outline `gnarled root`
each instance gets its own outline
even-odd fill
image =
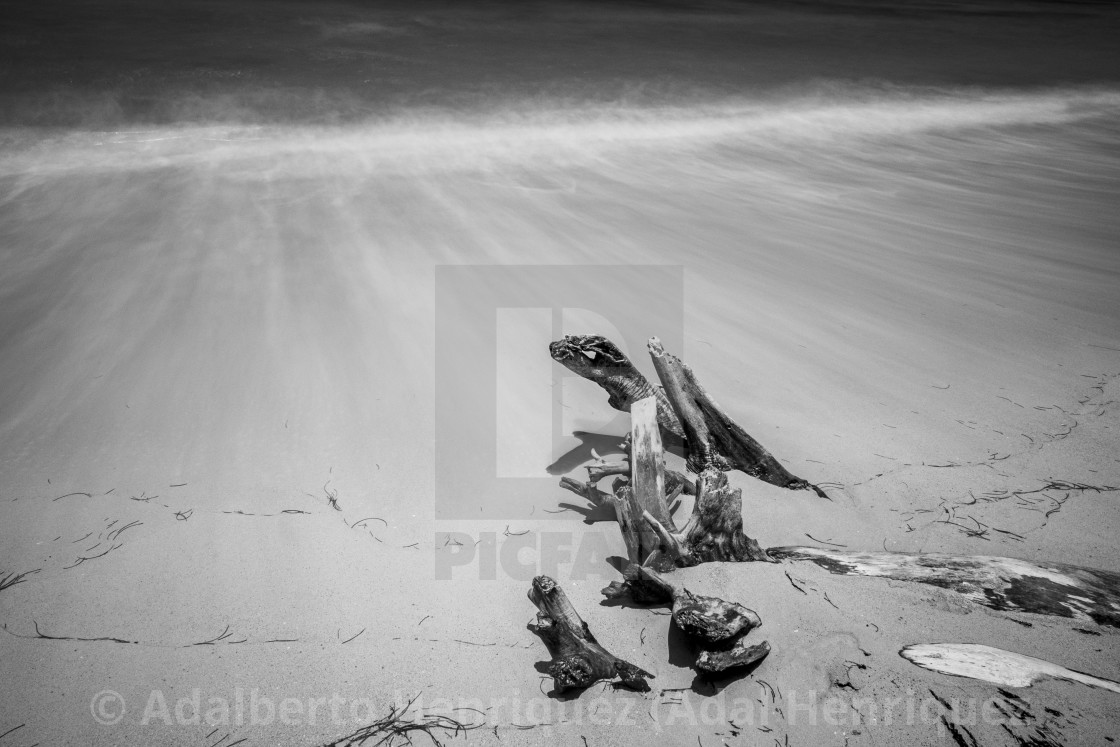
[[[701,671],[714,672],[754,663],[769,653],[769,645],[764,642],[752,646],[745,643],[744,638],[749,631],[761,625],[761,620],[755,612],[739,604],[714,597],[698,595],[681,586],[673,585],[657,572],[649,568],[632,564],[624,570],[625,581],[612,583],[601,591],[608,598],[628,597],[639,603],[649,604],[672,603],[672,621],[701,649],[696,665]]]
[[[713,467],[709,467],[697,478],[697,496],[692,515],[682,531],[674,531],[660,523],[654,516],[647,514],[643,517],[661,539],[661,552],[671,557],[677,567],[687,567],[706,562],[749,561],[774,562],[757,541],[743,533],[742,503],[741,490],[730,488],[725,474]]]
[[[561,479],[562,486],[582,496],[595,505],[613,507],[626,545],[629,562],[664,570],[715,561],[771,561],[769,555],[743,529],[741,490],[731,488],[724,473],[711,464],[700,473],[694,486],[682,475],[666,469],[656,418],[656,400],[651,396],[632,404],[632,441],[631,478],[616,477],[611,495],[596,487],[597,478],[622,472],[618,466],[589,468],[589,482],[581,483],[567,477]],[[687,488],[696,495],[692,515],[684,528],[677,531],[669,504]]]
[[[585,688],[598,681],[619,679],[625,686],[642,691],[650,690],[646,679],[654,676],[632,664],[613,655],[598,643],[586,624],[580,617],[558,584],[551,577],[539,576],[533,580],[528,596],[539,609],[536,622],[527,626],[544,641],[552,658],[549,670],[558,691]]]

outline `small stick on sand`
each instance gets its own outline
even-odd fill
[[[65,494],[52,499],[52,501],[56,501],[60,500],[64,498],[75,496],[83,496],[88,498],[92,497],[90,493],[84,492],[73,492],[71,493]]]

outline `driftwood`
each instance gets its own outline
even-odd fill
[[[615,497],[599,489],[596,485],[603,477],[613,475],[629,475],[631,465],[624,463],[612,463],[586,466],[589,480],[582,482],[568,476],[560,477],[560,486],[584,498],[597,507],[615,510]],[[670,512],[675,510],[678,496],[682,494],[696,496],[696,487],[693,480],[674,470],[664,469],[666,491]]]
[[[608,403],[615,409],[630,412],[635,402],[653,396],[657,403],[657,423],[665,431],[675,437],[684,439],[690,467],[697,473],[711,466],[724,471],[737,469],[766,482],[793,490],[810,489],[827,498],[819,488],[789,472],[759,443],[729,417],[704,390],[689,367],[664,351],[656,337],[649,341],[649,350],[664,389],[652,385],[616,345],[602,336],[567,336],[550,344],[550,355],[557,361],[575,373],[596,383],[609,393]]]
[[[631,441],[632,475],[630,480],[616,479],[611,495],[597,488],[596,478],[619,473],[616,467],[588,467],[589,481],[581,483],[569,477],[561,478],[560,485],[582,496],[594,505],[611,507],[620,526],[630,562],[665,570],[717,561],[768,561],[772,560],[755,540],[743,532],[741,489],[731,489],[725,474],[715,467],[704,468],[694,483],[685,476],[664,468],[655,422],[654,398],[649,397],[633,404]],[[672,517],[671,504],[682,493],[696,495],[692,514],[683,528],[678,530]]]
[[[714,468],[708,468],[698,476],[696,484],[696,499],[691,517],[683,529],[677,533],[647,514],[646,519],[659,535],[663,552],[671,558],[679,568],[706,562],[745,561],[772,561],[756,540],[744,534],[743,527],[741,489],[731,489],[725,474]]]
[[[959,593],[970,601],[998,610],[1053,615],[1120,628],[1120,574],[1059,563],[1038,563],[1002,557],[851,551],[811,547],[782,547],[765,550],[743,532],[741,491],[731,489],[725,472],[734,469],[787,489],[810,489],[827,498],[819,488],[788,471],[719,407],[684,363],[664,350],[657,338],[649,340],[649,352],[662,387],[652,386],[613,343],[599,336],[570,336],[549,345],[553,359],[608,391],[611,407],[632,413],[632,429],[628,440],[629,462],[589,466],[587,483],[564,477],[560,484],[600,507],[611,507],[622,532],[629,560],[623,579],[601,590],[608,599],[627,597],[640,604],[670,604],[673,621],[699,648],[695,667],[708,673],[757,663],[770,652],[766,641],[749,645],[747,633],[761,624],[757,614],[737,603],[695,594],[666,580],[660,572],[711,561],[812,561],[836,574],[868,576],[929,584]],[[924,669],[1021,688],[1044,678],[1065,679],[1120,693],[1120,683],[1067,669],[1047,661],[979,644],[918,644],[901,649],[900,654]],[[534,626],[554,650],[553,675],[560,687],[575,687],[616,676],[645,685],[645,673],[601,650],[569,605],[567,610],[542,615],[547,624]],[[662,441],[680,441],[695,481],[664,466]],[[691,518],[679,530],[672,514],[673,501],[683,493],[696,496]],[[610,494],[599,489],[598,483],[606,477],[615,477]],[[556,615],[567,621],[563,625],[551,622]]]
[[[590,480],[582,484],[568,477],[560,479],[562,486],[583,496],[595,505],[612,506],[627,548],[629,562],[665,570],[717,561],[768,561],[772,560],[755,540],[743,532],[741,489],[731,489],[725,474],[713,466],[706,467],[693,483],[684,476],[665,469],[655,418],[655,399],[651,396],[632,404],[631,475],[630,480],[616,479],[611,495],[596,487],[595,476],[618,473],[616,469],[588,469]],[[683,529],[677,530],[669,504],[683,491],[696,496],[692,514]],[[681,420],[689,420],[695,413],[685,411]]]
[[[748,644],[745,638],[739,638],[730,648],[723,650],[705,650],[701,652],[697,659],[695,667],[702,671],[713,674],[733,669],[751,666],[765,658],[770,652],[770,647],[767,641],[762,641],[756,644]]]
[[[630,411],[629,462],[588,466],[588,482],[582,483],[565,476],[560,484],[599,507],[611,507],[628,551],[624,582],[614,582],[602,592],[609,598],[628,596],[641,603],[671,603],[673,622],[698,645],[697,670],[712,673],[753,665],[770,653],[769,643],[747,644],[745,634],[762,623],[754,612],[737,603],[699,595],[669,583],[657,572],[714,561],[771,561],[765,551],[743,531],[741,490],[731,488],[723,471],[735,465],[722,454],[731,453],[740,469],[787,487],[804,487],[763,449],[723,414],[680,361],[664,352],[656,338],[649,343],[664,390],[653,388],[613,344],[601,337],[567,337],[549,346],[554,358],[608,390],[611,406]],[[568,605],[570,625],[540,624],[534,627],[555,649],[551,670],[559,688],[586,686],[596,680],[614,676],[615,660],[584,652],[586,641],[567,631],[587,628]],[[662,434],[688,437],[690,467],[699,473],[695,482],[665,467]],[[684,527],[678,530],[672,512],[672,503],[682,492],[696,496],[692,514]],[[612,493],[599,490],[598,482],[613,475]],[[530,598],[539,603],[538,577]],[[550,579],[545,579],[563,600],[562,593]],[[545,617],[552,621],[557,615],[551,611]]]
[[[1029,687],[1035,682],[1045,679],[1060,679],[1079,683],[1120,693],[1120,683],[1066,668],[1048,661],[980,644],[953,643],[911,645],[902,649],[899,654],[921,668],[951,675],[971,678],[1011,687]]]
[[[1120,574],[1061,563],[1039,563],[1011,558],[988,556],[960,556],[937,553],[914,554],[881,552],[859,552],[807,547],[769,548],[768,553],[775,559],[809,560],[836,574],[878,577],[929,584],[956,591],[972,601],[996,610],[1024,612],[1057,616],[1095,622],[1104,626],[1120,627]]]
[[[756,613],[737,603],[696,594],[668,582],[657,571],[717,560],[771,560],[756,542],[743,532],[741,491],[731,489],[723,472],[709,464],[703,469],[694,486],[687,477],[665,469],[659,422],[659,399],[652,394],[630,403],[631,421],[629,479],[625,478],[622,464],[588,467],[589,482],[581,484],[570,478],[562,478],[561,485],[587,498],[592,504],[612,507],[627,549],[628,564],[624,572],[625,582],[614,582],[602,591],[609,598],[629,597],[642,604],[671,603],[673,623],[692,639],[699,650],[695,666],[700,672],[715,673],[753,665],[767,656],[771,647],[764,641],[751,645],[745,639],[748,632],[762,623]],[[559,688],[580,687],[615,675],[615,658],[603,659],[598,650],[590,656],[578,636],[566,631],[587,629],[567,604],[569,624],[561,626],[551,623],[533,627],[548,640],[555,659],[550,670]],[[697,496],[692,514],[684,529],[677,530],[669,502],[685,491]],[[563,594],[550,579],[539,577],[530,596],[542,611],[540,584],[546,584],[559,595],[557,604],[566,604]],[[599,489],[596,482],[608,476],[616,477],[610,494]],[[680,413],[679,421],[687,423],[700,417],[693,409]],[[549,609],[545,617],[552,621],[559,613]],[[669,380],[667,391],[676,385]]]
[[[660,539],[650,520],[664,526],[674,527],[665,492],[665,477],[664,456],[657,419],[657,403],[655,397],[648,397],[631,404],[631,478],[628,485],[619,485],[628,497],[632,520],[638,523],[639,529],[635,537],[639,542],[638,557],[644,561],[660,550]]]
[[[561,484],[585,496],[595,504],[612,506],[627,548],[628,561],[623,582],[614,582],[602,591],[609,598],[629,597],[641,603],[671,603],[673,622],[700,648],[695,667],[710,674],[757,663],[770,652],[768,643],[747,644],[745,634],[762,623],[756,613],[737,603],[695,594],[668,582],[657,571],[717,560],[770,560],[757,542],[743,533],[741,491],[730,489],[725,473],[707,463],[694,485],[682,475],[665,470],[658,414],[658,399],[651,394],[630,404],[631,419],[629,480],[622,476],[621,465],[600,465],[588,469],[589,481],[581,485],[567,477]],[[677,530],[669,502],[688,487],[696,496],[693,513],[684,529]],[[694,429],[702,415],[687,409],[676,413],[686,429]],[[615,475],[612,495],[597,489],[596,481]],[[667,380],[666,392],[675,392],[676,380]]]
[[[537,576],[533,581],[528,595],[539,611],[535,622],[528,625],[529,629],[539,635],[545,643],[552,658],[548,671],[558,691],[586,688],[598,681],[620,679],[623,685],[642,692],[650,689],[646,679],[654,676],[632,664],[613,655],[600,645],[557,583],[548,576]]]
[[[739,604],[712,597],[696,595],[684,587],[671,584],[661,575],[646,567],[631,565],[624,570],[625,582],[615,581],[601,591],[606,598],[629,597],[635,601],[647,604],[668,603],[672,604],[672,619],[684,632],[706,644],[722,644],[740,636],[761,625],[761,621],[756,613]]]
[[[662,391],[652,385],[619,348],[607,338],[596,335],[569,335],[560,340],[550,343],[549,350],[552,358],[573,372],[599,385],[608,393],[608,405],[617,410],[630,413],[633,402],[652,396],[657,399],[657,419],[660,426],[678,438],[683,439],[684,432],[678,419]]]
[[[672,620],[700,649],[695,667],[701,671],[713,673],[754,664],[764,658],[771,649],[766,641],[751,645],[746,644],[745,637],[752,629],[761,626],[761,620],[755,612],[739,604],[712,597],[697,595],[682,586],[673,585],[662,576],[649,568],[632,564],[624,570],[625,582],[615,581],[601,591],[610,600],[627,597],[642,604],[672,604]]]
[[[665,352],[658,338],[651,338],[648,344],[649,351],[667,397],[682,423],[689,452],[689,464],[697,472],[713,467],[723,470],[736,469],[773,485],[794,490],[810,489],[827,498],[819,488],[787,471],[767,450],[729,417],[701,386],[690,368],[677,358]]]
[[[590,377],[610,392],[615,407],[623,402],[631,414],[630,455],[630,480],[616,480],[612,496],[598,489],[596,483],[605,476],[622,474],[622,465],[604,465],[588,468],[589,482],[581,484],[565,476],[560,485],[586,497],[592,504],[612,506],[626,542],[629,562],[665,570],[716,561],[770,561],[766,551],[743,531],[741,490],[730,487],[723,469],[729,461],[723,454],[731,454],[739,468],[785,487],[812,487],[789,474],[755,441],[721,412],[681,361],[665,352],[656,337],[648,345],[664,390],[655,390],[617,349],[602,337],[567,337],[551,346],[552,354],[578,373],[594,370]],[[700,473],[694,485],[685,476],[665,470],[661,431],[667,419],[663,411],[668,406],[679,431],[687,435],[689,445],[689,466]],[[677,530],[668,503],[683,491],[696,496],[693,512],[684,528]],[[597,363],[603,357],[622,373]],[[595,359],[580,351],[589,346],[597,353]]]

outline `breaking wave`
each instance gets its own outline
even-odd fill
[[[9,128],[0,140],[0,175],[44,176],[71,171],[127,171],[180,166],[221,167],[243,161],[275,162],[290,158],[327,159],[333,169],[373,169],[419,173],[487,168],[499,164],[574,165],[627,149],[652,148],[677,151],[721,145],[767,149],[838,142],[904,137],[924,133],[950,133],[981,128],[993,130],[1025,126],[1053,126],[1082,121],[1112,119],[1120,112],[1120,91],[1098,89],[1053,90],[1030,93],[977,91],[874,91],[853,89],[757,101],[743,100],[688,107],[506,105],[466,114],[441,111],[406,111],[360,124],[332,127],[300,125],[187,125],[107,131],[48,131]]]

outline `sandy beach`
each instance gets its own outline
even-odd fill
[[[432,733],[447,744],[685,745],[1103,744],[1120,731],[1116,693],[1056,679],[1017,689],[923,670],[898,655],[907,644],[954,642],[992,645],[1109,680],[1120,680],[1116,628],[1091,621],[988,609],[935,586],[832,574],[811,563],[712,563],[676,571],[674,581],[755,609],[773,652],[749,674],[713,681],[699,678],[665,608],[604,605],[600,589],[621,576],[608,558],[625,554],[619,529],[558,485],[561,472],[582,480],[591,457],[573,432],[592,432],[600,455],[629,428],[593,384],[568,375],[548,358],[548,343],[564,333],[617,335],[638,367],[655,379],[643,346],[656,319],[681,329],[681,355],[725,409],[792,471],[823,487],[831,501],[729,473],[742,492],[746,532],[766,547],[805,545],[867,551],[1003,556],[1120,572],[1120,213],[1116,212],[1120,89],[1103,81],[972,86],[845,81],[751,92],[712,89],[691,101],[555,96],[458,99],[330,122],[248,116],[132,119],[117,112],[98,125],[7,122],[0,138],[0,478],[0,745],[332,745],[411,701],[407,719],[448,716],[473,728]],[[537,574],[555,577],[604,647],[654,674],[649,694],[599,684],[581,693],[553,694],[544,644],[525,627],[537,612],[525,594]],[[601,289],[632,301],[634,323],[561,301],[514,309],[518,333],[503,339],[500,299],[483,320],[439,313],[510,292],[510,277],[540,278],[542,268],[579,268],[592,287],[601,267],[670,267],[682,283],[679,305],[612,280]],[[464,17],[430,11],[430,27],[339,9],[290,15],[327,50],[404,43],[431,27],[455,39]],[[437,383],[448,375],[496,399],[497,419],[464,426],[479,450],[461,449],[448,429],[463,413],[441,406]],[[452,461],[516,483],[515,501],[453,487]],[[456,266],[514,269],[491,284],[439,286],[437,274]],[[485,365],[447,359],[440,324]],[[555,436],[518,450],[520,416]],[[479,373],[496,369],[512,378],[542,375],[514,391]],[[493,464],[501,437],[515,442],[505,464]]]

